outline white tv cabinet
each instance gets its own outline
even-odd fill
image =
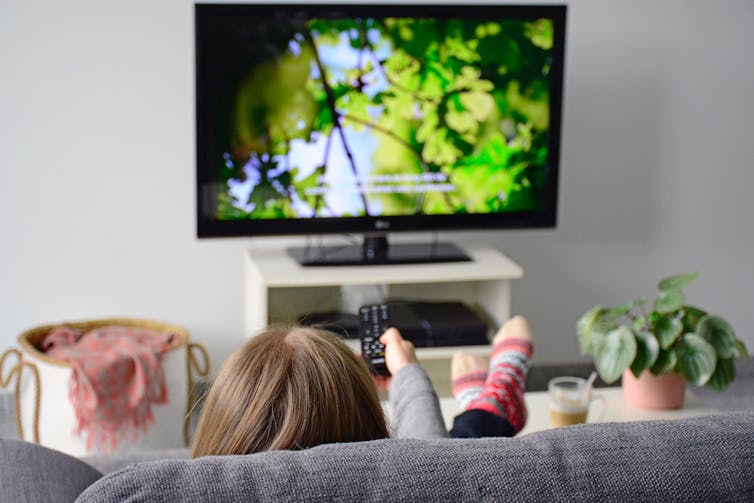
[[[340,309],[346,300],[341,287],[353,285],[375,285],[387,299],[406,299],[436,301],[447,300],[462,300],[489,322],[493,332],[510,316],[510,293],[512,280],[523,277],[523,269],[496,249],[482,243],[456,243],[472,258],[472,262],[393,265],[303,267],[290,257],[283,246],[256,246],[245,253],[245,336],[250,337],[270,323],[293,323],[305,313]],[[420,348],[416,351],[421,359],[448,358],[459,347]],[[481,354],[488,353],[489,346],[464,346],[463,350]],[[358,340],[348,340],[349,344],[358,350]]]

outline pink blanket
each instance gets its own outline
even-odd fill
[[[42,346],[47,356],[65,361],[71,365],[72,373],[69,384],[69,397],[76,415],[75,434],[85,433],[87,451],[107,452],[114,450],[122,440],[134,441],[154,420],[151,405],[168,403],[168,392],[162,362],[163,357],[169,348],[175,335],[130,327],[114,326],[105,326],[85,333],[69,327],[59,327],[45,337]]]

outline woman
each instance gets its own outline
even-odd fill
[[[192,456],[247,454],[272,450],[303,449],[326,443],[374,440],[391,436],[385,420],[373,379],[364,361],[334,334],[310,327],[272,327],[248,341],[225,362],[210,390],[194,437]],[[464,354],[455,355],[453,363],[454,391],[464,395],[463,413],[457,417],[451,437],[510,436],[519,430],[525,420],[522,390],[531,344],[525,319],[517,317],[507,322],[495,338],[489,373],[480,368],[484,361]],[[386,347],[386,365],[393,376],[390,388],[396,435],[402,437],[433,438],[447,436],[436,395],[428,378],[418,363],[412,343],[403,339],[397,329],[391,328],[380,339]]]

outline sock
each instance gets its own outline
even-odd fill
[[[469,404],[466,410],[475,409],[484,410],[507,420],[517,433],[526,424],[527,412],[524,400],[525,381],[533,351],[532,341],[524,339],[510,337],[502,340],[494,346],[490,364],[490,369],[481,394]]]
[[[452,380],[451,385],[453,394],[463,411],[467,410],[469,404],[480,396],[483,390],[487,375],[487,371],[476,371],[464,374]]]

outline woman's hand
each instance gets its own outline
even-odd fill
[[[380,342],[385,345],[385,359],[386,365],[390,373],[394,376],[406,365],[412,363],[418,363],[413,343],[404,339],[396,328],[391,327],[382,334],[380,338]]]

